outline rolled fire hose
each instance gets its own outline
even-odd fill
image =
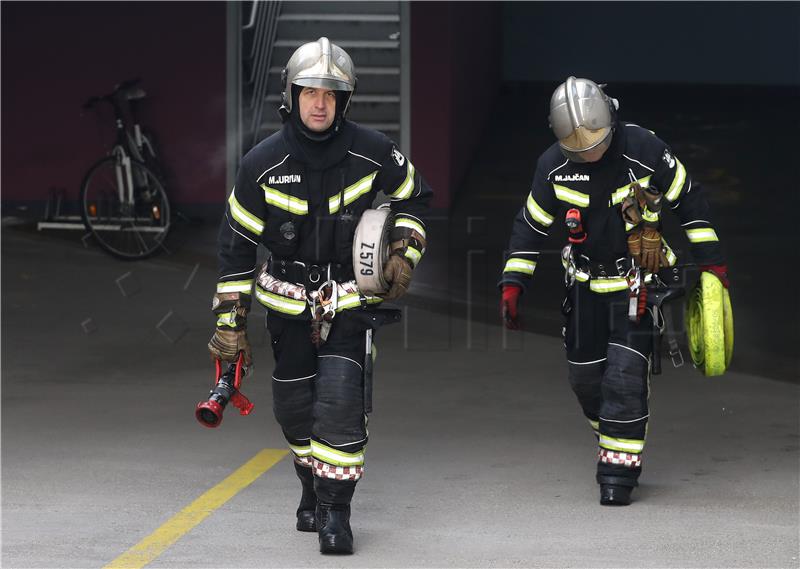
[[[389,256],[389,234],[392,228],[392,217],[391,212],[387,207],[378,209],[369,209],[364,212],[355,231],[353,246],[353,265],[356,282],[362,293],[370,295],[387,293],[390,287],[383,275],[383,268]]]
[[[730,364],[733,351],[734,334],[732,308],[729,294],[717,276],[709,272],[703,272],[698,282],[690,293],[686,308],[686,323],[689,348],[694,365],[707,377],[722,375]]]

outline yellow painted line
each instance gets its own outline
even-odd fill
[[[218,484],[206,492],[148,536],[104,567],[104,569],[141,569],[153,561],[185,534],[191,530],[217,509],[253,482],[288,454],[287,450],[264,449]]]

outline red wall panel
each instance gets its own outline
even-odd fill
[[[32,201],[45,199],[48,187],[64,187],[72,199],[77,197],[82,176],[91,164],[108,150],[114,139],[113,115],[109,107],[99,115],[80,110],[89,95],[107,93],[121,80],[140,76],[149,97],[142,105],[142,122],[154,130],[170,176],[169,192],[175,203],[196,204],[222,201],[225,190],[225,4],[215,2],[18,2],[2,4],[2,200]]]

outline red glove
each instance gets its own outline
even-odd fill
[[[518,299],[523,289],[518,285],[508,284],[502,286],[502,294],[501,309],[503,321],[507,329],[511,330],[515,330],[519,329],[518,312]]]
[[[720,280],[725,288],[729,288],[729,284],[728,273],[727,265],[700,265],[701,271],[710,272],[717,276]]]

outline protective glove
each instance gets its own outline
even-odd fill
[[[220,327],[216,329],[214,334],[208,344],[209,351],[214,358],[231,363],[236,362],[240,350],[244,355],[244,365],[248,366],[252,364],[252,350],[248,340],[246,328],[238,330],[226,329]]]
[[[212,310],[217,317],[217,327],[207,347],[213,358],[219,359],[225,362],[235,362],[238,358],[239,351],[244,352],[244,364],[248,366],[252,364],[252,350],[247,337],[246,324],[246,317],[250,307],[250,295],[237,292],[231,293],[218,293],[214,295],[212,302]]]
[[[710,272],[717,276],[723,284],[724,288],[729,289],[729,282],[727,265],[723,264],[724,265],[701,265],[700,267],[702,271],[706,272]]]
[[[642,243],[641,239],[642,233],[641,229],[637,228],[630,232],[627,238],[627,245],[630,256],[633,258],[637,265],[641,266],[642,258]]]
[[[654,273],[658,271],[661,267],[669,265],[667,259],[663,251],[661,233],[655,228],[645,226],[641,233],[641,266],[647,271]]]
[[[403,256],[399,250],[391,254],[384,267],[383,272],[384,279],[390,284],[390,289],[386,294],[378,295],[387,300],[396,300],[403,296],[409,288],[413,270],[410,263]]]
[[[518,302],[522,289],[519,285],[507,284],[502,287],[501,311],[503,322],[507,329],[512,330],[519,330],[518,307]]]

